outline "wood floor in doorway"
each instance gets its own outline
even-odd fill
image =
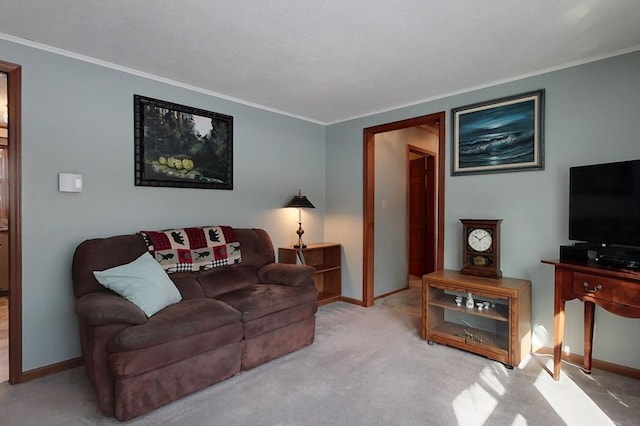
[[[421,304],[422,300],[421,287],[411,283],[410,279],[410,287],[382,298],[376,299],[374,303],[375,305],[409,313],[413,315],[421,316]]]
[[[8,381],[9,377],[8,341],[8,297],[3,295],[0,299],[0,383]]]

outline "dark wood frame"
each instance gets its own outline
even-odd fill
[[[25,381],[22,370],[22,256],[21,207],[21,72],[21,65],[0,61],[0,72],[7,73],[8,107],[10,122],[8,126],[9,152],[8,170],[9,182],[9,381],[12,385]]]
[[[375,134],[382,133],[437,122],[439,134],[438,150],[437,193],[437,237],[436,269],[443,269],[444,241],[444,209],[445,145],[446,136],[445,125],[445,111],[363,129],[364,156],[363,161],[364,182],[363,189],[363,298],[362,305],[366,307],[374,304],[374,242],[375,220],[374,215],[375,203]]]
[[[191,107],[134,94],[135,186],[220,189],[233,190],[233,117],[228,115]],[[167,126],[164,122],[156,123],[154,130],[164,131],[169,125],[190,120],[195,116],[212,119],[213,129],[220,132],[207,139],[198,136],[192,131],[187,133],[187,137],[168,141],[164,139],[153,139],[147,132],[152,121],[150,111],[152,107],[171,115],[172,122]],[[186,164],[193,169],[186,170],[182,164]],[[198,167],[204,163],[207,167]],[[200,152],[193,153],[197,148]],[[173,167],[177,162],[179,167]]]
[[[456,108],[451,110],[452,130],[452,155],[451,176],[474,174],[506,172],[530,170],[544,170],[544,88],[540,90]],[[533,101],[533,128],[526,129],[533,132],[533,143],[531,147],[534,160],[525,162],[519,161],[511,161],[507,158],[493,160],[484,165],[476,165],[465,167],[460,167],[461,159],[460,121],[465,115],[483,113],[492,114],[491,118],[494,123],[496,119],[508,117],[509,108]],[[494,156],[507,155],[514,146],[503,144],[499,141],[492,140],[490,135],[486,133],[485,138],[490,138],[482,141],[484,148],[481,152],[487,152],[491,151]],[[517,138],[521,137],[522,130],[513,128],[514,123],[522,124],[525,120],[521,119],[504,125],[506,132]],[[475,117],[479,125],[483,118]],[[492,131],[492,126],[486,128],[486,132]]]

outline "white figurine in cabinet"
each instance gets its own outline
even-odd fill
[[[475,305],[473,297],[471,292],[468,292],[466,302],[466,308],[473,309]]]

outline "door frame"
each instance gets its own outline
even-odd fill
[[[23,382],[22,369],[22,259],[21,252],[22,248],[21,225],[21,75],[22,67],[16,64],[0,61],[0,72],[7,73],[8,114],[10,118],[8,126],[9,154],[8,166],[9,192],[9,383],[15,384]]]
[[[363,306],[367,307],[374,304],[374,265],[375,185],[375,134],[413,127],[428,124],[432,126],[435,122],[439,132],[438,147],[437,198],[437,211],[436,215],[437,227],[437,248],[436,269],[442,269],[444,264],[443,260],[444,246],[444,192],[446,128],[445,124],[446,112],[440,112],[399,121],[375,126],[363,129],[363,150],[364,154],[363,163],[363,249]]]

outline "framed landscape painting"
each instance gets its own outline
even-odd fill
[[[537,91],[452,109],[452,164],[451,175],[506,172],[539,169],[544,169],[544,88]]]
[[[233,190],[233,117],[222,114],[150,98],[134,94],[135,181],[136,186],[172,187],[218,189]]]

